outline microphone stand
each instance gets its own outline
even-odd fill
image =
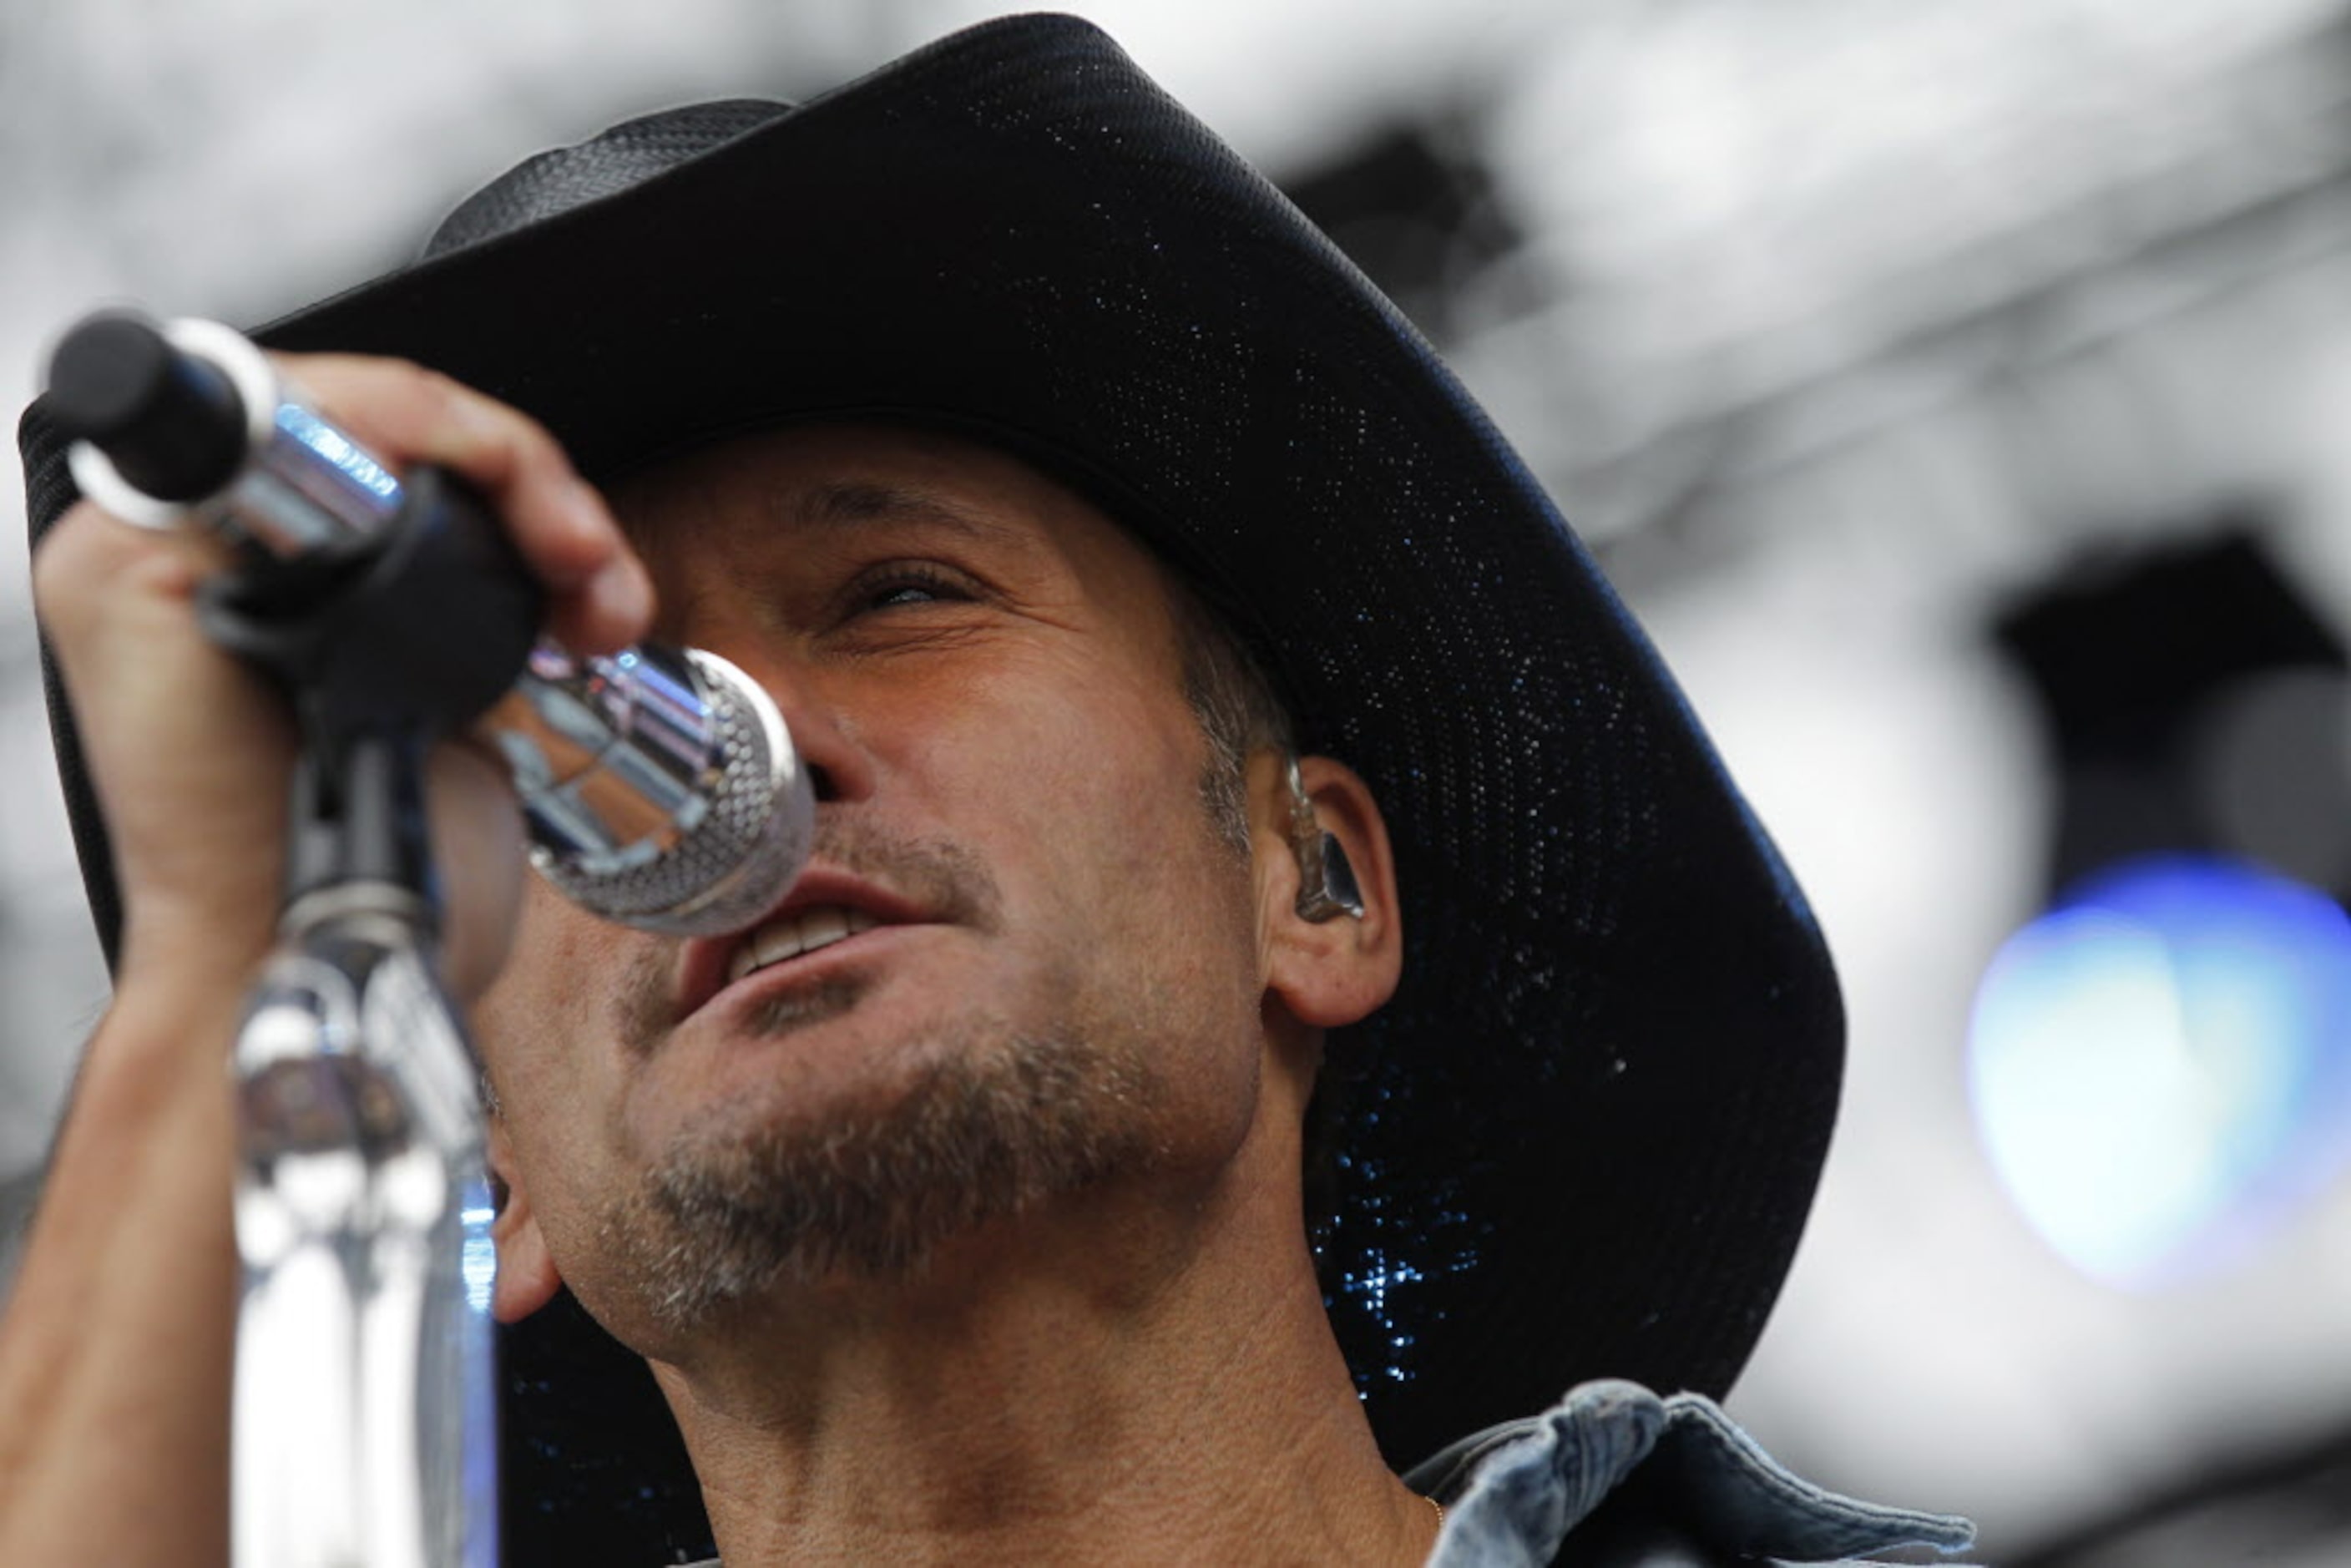
[[[317,863],[298,868],[278,945],[255,983],[233,1053],[239,1139],[234,1219],[243,1268],[233,1407],[232,1538],[237,1568],[490,1568],[497,1562],[496,1371],[489,1308],[495,1265],[475,1071],[462,1025],[440,978],[423,845],[421,737],[342,733],[313,725],[295,789],[294,852]]]

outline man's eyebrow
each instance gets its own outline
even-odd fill
[[[830,530],[889,520],[904,520],[935,525],[975,538],[1000,538],[1013,531],[1002,521],[947,496],[924,488],[871,481],[838,481],[803,489],[778,498],[784,521],[799,526]]]

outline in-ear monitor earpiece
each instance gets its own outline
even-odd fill
[[[1297,915],[1310,922],[1322,923],[1343,915],[1360,919],[1365,912],[1360,887],[1351,864],[1336,835],[1324,831],[1316,819],[1302,783],[1296,757],[1287,759],[1287,779],[1290,796],[1290,841],[1301,870],[1301,886],[1294,904]]]

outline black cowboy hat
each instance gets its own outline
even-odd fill
[[[1343,758],[1371,779],[1396,840],[1408,955],[1395,1002],[1330,1044],[1344,1098],[1323,1259],[1331,1316],[1386,1454],[1399,1467],[1473,1429],[1541,1408],[1573,1382],[1604,1374],[1719,1395],[1744,1363],[1779,1288],[1809,1206],[1834,1112],[1843,1024],[1834,979],[1807,909],[1647,643],[1522,465],[1410,325],[1290,204],[1085,22],[1027,16],[968,29],[802,106],[737,100],[655,114],[523,163],[455,212],[418,263],[277,322],[258,334],[272,348],[397,354],[430,364],[537,414],[591,475],[611,475],[726,433],[780,421],[847,414],[951,425],[1009,447],[1085,490],[1189,577],[1257,650],[1296,714],[1304,747]],[[508,1340],[514,1561],[651,1562],[708,1546],[696,1490],[642,1371],[564,1302]],[[71,811],[102,929],[116,919],[102,827],[53,685]],[[37,533],[72,499],[57,434],[36,404],[22,431]]]

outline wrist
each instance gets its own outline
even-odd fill
[[[222,1016],[231,1019],[276,939],[276,914],[246,908],[177,907],[152,899],[126,912],[114,976],[114,1002],[110,1014],[125,1014],[166,1027],[175,1019]]]

